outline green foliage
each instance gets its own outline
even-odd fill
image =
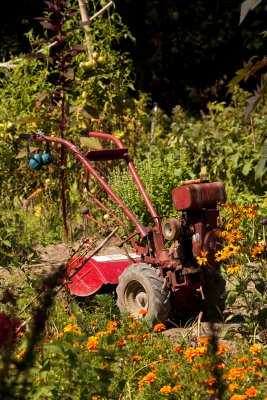
[[[177,215],[173,207],[171,194],[172,190],[179,185],[180,180],[182,180],[193,177],[191,171],[183,160],[176,158],[173,154],[169,153],[162,159],[147,155],[143,160],[136,160],[135,166],[139,176],[159,216],[166,217]],[[126,168],[122,170],[117,168],[111,172],[110,179],[110,183],[115,192],[119,195],[124,202],[130,209],[140,220],[144,225],[153,225],[153,221],[136,185],[130,176],[129,172]]]

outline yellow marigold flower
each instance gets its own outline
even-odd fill
[[[40,376],[36,376],[35,380],[37,381],[35,382],[40,382]]]
[[[200,266],[204,265],[203,266],[207,264],[208,260],[207,257],[207,253],[206,251],[202,251],[201,254],[201,255],[196,257],[197,261],[197,262]]]
[[[143,386],[146,384],[154,382],[157,378],[156,375],[154,371],[150,372],[141,379],[139,383],[139,390],[142,390]]]
[[[163,394],[168,394],[172,392],[172,387],[170,385],[166,385],[162,387],[161,386],[160,393]]]
[[[26,352],[26,348],[22,349],[17,355],[16,358],[21,359],[23,358]]]
[[[229,384],[229,390],[232,392],[238,389],[239,386],[236,382],[234,383]]]
[[[155,325],[153,329],[155,333],[156,332],[159,332],[166,329],[166,327],[163,323],[159,323]]]
[[[56,334],[55,335],[56,340],[57,339],[63,337],[64,336],[64,332],[60,332]]]
[[[261,351],[261,346],[257,344],[253,344],[255,345],[250,346],[249,351],[254,354],[259,354]]]
[[[177,392],[182,390],[184,388],[180,385],[175,385],[174,387],[173,385],[172,392]]]
[[[81,334],[81,330],[79,328],[77,324],[69,324],[65,326],[63,330],[65,333],[68,332],[72,332],[77,334]]]
[[[245,392],[245,394],[249,397],[253,397],[258,396],[256,395],[260,392],[254,387],[252,387],[248,388]]]
[[[99,344],[99,340],[98,337],[94,336],[90,336],[88,339],[86,347],[88,348],[86,349],[92,350],[96,348]]]
[[[136,355],[132,357],[132,361],[136,362],[141,360],[143,358],[141,356],[137,355]]]
[[[113,332],[109,330],[107,331],[99,331],[95,334],[97,337],[106,336],[104,335],[108,335]]]
[[[253,258],[255,258],[259,256],[264,252],[265,248],[263,245],[254,245],[250,253],[251,254]]]
[[[232,265],[231,263],[228,267],[227,265],[227,273],[232,274],[238,273],[239,272],[241,268],[240,264],[234,263]]]

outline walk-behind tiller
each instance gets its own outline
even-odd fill
[[[201,311],[210,319],[214,319],[215,311],[217,316],[224,310],[224,302],[225,282],[220,274],[219,265],[215,260],[215,253],[220,247],[218,220],[219,214],[217,204],[226,202],[226,193],[222,183],[197,180],[185,181],[171,191],[175,210],[179,211],[176,218],[162,219],[157,213],[146,192],[125,147],[120,140],[111,134],[88,132],[85,136],[108,140],[113,145],[111,149],[87,151],[84,155],[70,141],[57,137],[48,137],[39,131],[34,135],[20,135],[21,138],[27,140],[28,155],[31,168],[40,169],[44,159],[46,164],[53,161],[49,146],[50,142],[58,143],[69,149],[84,166],[87,174],[91,174],[128,218],[136,229],[131,233],[124,223],[93,195],[89,196],[106,212],[113,216],[117,222],[124,229],[126,237],[122,238],[116,233],[120,240],[120,246],[130,244],[134,252],[130,254],[125,246],[125,255],[96,256],[86,259],[79,257],[69,263],[66,284],[70,292],[78,296],[88,296],[94,294],[106,285],[116,285],[117,304],[121,312],[130,314],[138,318],[142,317],[151,323],[158,321],[165,322],[171,310],[179,315],[188,311],[188,316],[196,315]],[[140,193],[151,215],[152,226],[144,226],[116,194],[94,166],[93,161],[119,160],[124,159]],[[29,140],[45,141],[47,145],[45,155],[34,155],[29,152]],[[197,257],[208,259],[206,265],[199,265]],[[84,213],[89,217],[88,209],[84,209]]]

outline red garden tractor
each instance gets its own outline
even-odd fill
[[[65,283],[71,293],[81,297],[92,295],[108,284],[116,285],[117,304],[121,312],[130,314],[138,318],[143,317],[150,323],[157,321],[163,322],[167,320],[170,312],[197,315],[201,310],[207,319],[215,320],[224,308],[225,282],[220,273],[218,264],[215,260],[215,254],[221,246],[218,222],[219,212],[217,206],[227,200],[223,183],[197,180],[185,181],[172,190],[173,207],[177,212],[177,218],[162,219],[157,213],[138,175],[125,147],[119,139],[110,134],[95,132],[87,132],[85,136],[108,140],[111,145],[109,149],[89,150],[84,154],[71,142],[59,137],[48,137],[38,130],[37,134],[31,135],[20,134],[20,138],[27,140],[27,146],[30,168],[39,169],[44,165],[53,161],[50,146],[51,142],[57,143],[69,149],[85,168],[87,173],[95,179],[135,227],[133,232],[129,230],[123,221],[94,196],[89,196],[97,205],[110,214],[126,234],[122,237],[116,232],[120,247],[125,248],[125,254],[96,255],[92,257],[78,257],[71,260],[67,267],[67,278]],[[151,215],[153,226],[144,226],[116,194],[94,166],[95,161],[119,160],[124,159],[129,171]],[[46,151],[42,154],[30,154],[29,145],[31,140],[46,142]],[[85,208],[83,213],[93,220],[88,214],[89,210]],[[200,260],[204,261],[202,266]]]

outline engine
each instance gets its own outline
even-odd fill
[[[186,181],[179,187],[175,188],[172,192],[173,203],[176,210],[182,212],[178,218],[170,218],[164,221],[162,225],[163,235],[166,240],[172,242],[169,248],[169,260],[171,261],[169,270],[165,272],[167,280],[173,291],[182,286],[192,284],[201,284],[201,269],[198,264],[196,257],[205,257],[211,266],[214,262],[214,256],[221,246],[221,240],[219,236],[219,229],[218,225],[219,213],[217,205],[226,201],[226,194],[223,184],[219,182],[214,182]]]

